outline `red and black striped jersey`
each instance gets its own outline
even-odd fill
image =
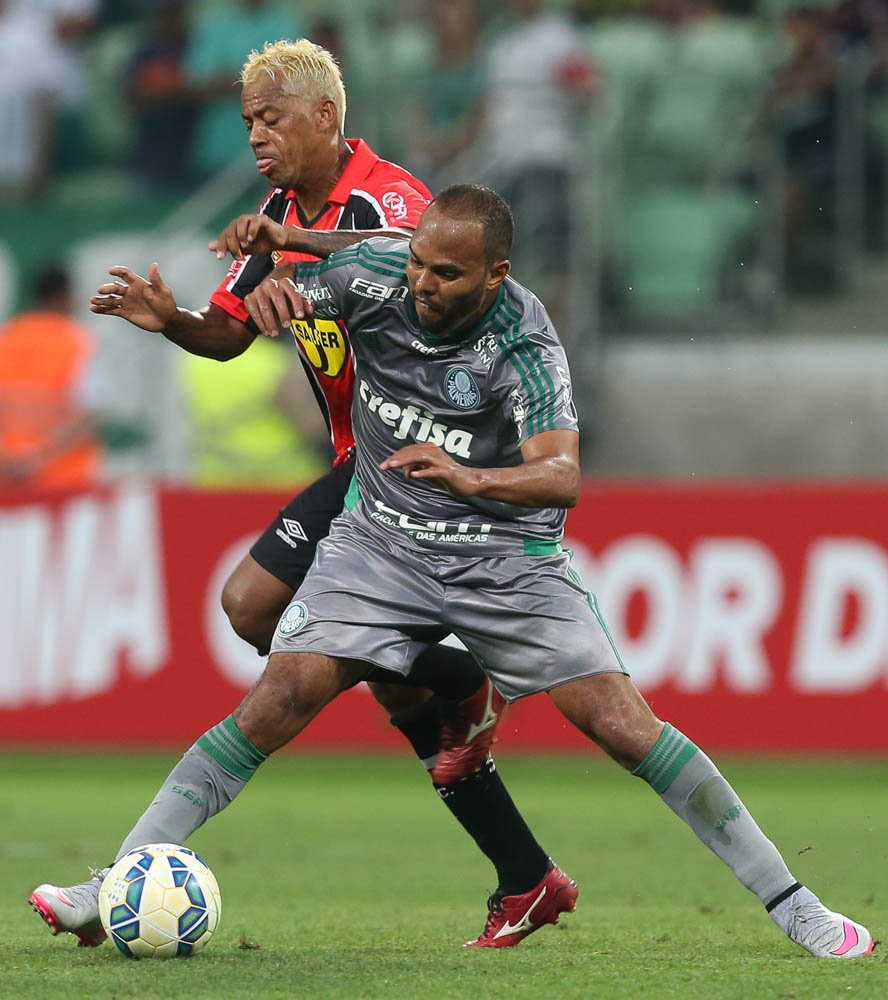
[[[382,159],[361,139],[347,139],[353,152],[321,212],[312,219],[304,218],[293,190],[273,189],[262,202],[259,212],[284,225],[319,230],[362,230],[392,228],[414,229],[432,194],[424,184],[398,165]],[[336,456],[335,465],[344,461],[354,449],[351,414],[354,379],[353,359],[344,323],[330,319],[292,320],[292,330],[303,364],[328,427]],[[255,255],[233,262],[225,278],[210,298],[211,302],[257,332],[242,300],[279,264],[291,261],[310,261],[318,259],[310,255],[286,252],[269,255]]]

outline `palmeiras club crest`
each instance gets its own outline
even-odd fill
[[[449,370],[445,377],[445,388],[449,399],[456,407],[466,410],[474,408],[478,405],[480,394],[476,383],[471,373],[465,367],[457,367]]]

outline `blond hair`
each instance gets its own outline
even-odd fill
[[[333,100],[337,110],[337,124],[343,130],[346,111],[346,95],[339,67],[334,57],[329,51],[305,38],[293,41],[283,40],[265,43],[262,51],[252,50],[242,69],[240,78],[243,85],[254,84],[263,73],[273,78],[278,71],[283,79],[283,90],[309,101]]]

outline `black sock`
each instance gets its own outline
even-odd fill
[[[497,891],[505,895],[515,895],[528,891],[545,876],[549,858],[537,842],[514,803],[499,775],[493,760],[489,758],[478,772],[465,779],[450,785],[435,785],[436,790],[453,815],[495,867],[498,880]],[[442,700],[434,696],[422,706],[391,721],[407,738],[419,758],[425,763],[434,760],[439,748]]]
[[[415,687],[427,687],[447,701],[460,702],[470,697],[477,691],[484,678],[484,672],[468,651],[437,644],[430,646],[416,658],[409,674],[405,676],[375,667],[366,678],[370,681],[400,684]]]
[[[410,743],[420,760],[425,764],[435,758],[439,750],[442,712],[442,701],[436,694],[422,704],[403,715],[390,718],[391,724],[399,729]],[[433,766],[429,762],[428,767]]]
[[[497,892],[507,896],[527,892],[543,878],[548,868],[549,859],[534,837],[514,803],[499,775],[494,761],[489,758],[478,772],[463,780],[449,785],[435,786],[445,804],[495,867],[498,879]]]
[[[477,691],[484,679],[484,672],[469,652],[449,646],[436,644],[430,646],[417,657],[411,669],[411,675],[416,678],[416,682],[434,691],[446,701],[460,702],[470,697]]]

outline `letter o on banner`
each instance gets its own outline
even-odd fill
[[[633,535],[614,543],[601,555],[596,597],[622,659],[636,683],[641,687],[652,687],[666,680],[681,632],[682,612],[686,606],[683,566],[674,548],[654,536]],[[628,624],[628,607],[633,594],[642,594],[645,600],[646,611],[643,627],[637,635],[630,635]]]

